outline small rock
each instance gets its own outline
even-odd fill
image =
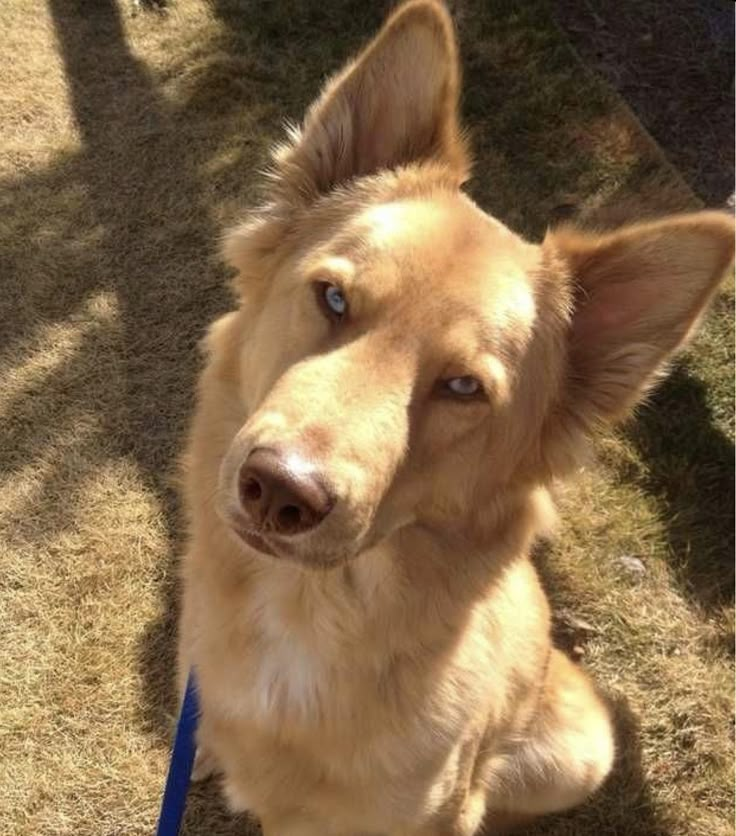
[[[587,636],[595,634],[599,632],[598,628],[593,625],[589,622],[577,616],[566,608],[558,612],[555,616],[556,623],[559,629],[572,633],[579,636]]]
[[[647,571],[645,564],[637,557],[630,555],[623,555],[618,558],[616,562],[629,573],[638,577],[645,575]]]

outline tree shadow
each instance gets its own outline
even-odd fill
[[[91,292],[104,287],[117,299],[123,391],[115,400],[115,414],[107,417],[112,431],[106,453],[134,461],[145,489],[157,499],[169,544],[160,573],[162,619],[150,626],[140,642],[140,664],[143,683],[142,721],[149,730],[165,734],[173,709],[174,634],[177,602],[175,560],[183,530],[176,493],[172,488],[173,465],[192,406],[193,383],[199,363],[195,346],[206,324],[228,305],[222,274],[210,262],[217,237],[187,133],[179,115],[158,92],[152,74],[132,54],[127,44],[117,3],[112,0],[86,2],[48,0],[65,71],[70,99],[82,142],[80,154],[47,177],[44,187],[74,185],[83,192],[87,220],[102,232],[85,250],[82,275],[71,262],[68,269],[79,277],[77,292],[63,291],[64,304],[54,315],[63,316]],[[54,254],[63,271],[70,248],[62,246]],[[212,153],[214,141],[202,153]],[[56,478],[65,478],[61,467]]]

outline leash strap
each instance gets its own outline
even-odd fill
[[[194,738],[199,710],[193,671],[190,670],[178,721],[156,834],[156,836],[177,836],[184,813],[196,749]]]

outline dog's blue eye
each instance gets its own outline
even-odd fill
[[[345,314],[347,307],[347,302],[341,290],[336,285],[327,284],[324,289],[324,295],[325,303],[332,312],[339,317]]]
[[[452,395],[463,398],[467,398],[472,397],[481,393],[482,389],[480,382],[476,378],[469,376],[464,376],[446,380],[444,386]]]
[[[317,301],[324,314],[330,319],[334,321],[339,321],[345,316],[348,310],[348,304],[342,290],[336,285],[326,282],[315,282],[313,285]]]

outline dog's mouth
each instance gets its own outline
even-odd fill
[[[244,544],[262,554],[272,557],[280,557],[289,558],[293,553],[292,545],[280,538],[266,533],[252,527],[238,514],[227,513],[222,515],[223,519],[230,531]]]
[[[305,538],[296,537],[297,541],[268,531],[263,531],[253,527],[237,512],[223,510],[219,515],[233,536],[237,538],[239,542],[256,552],[269,558],[286,561],[306,567],[311,566],[323,568],[328,568],[336,565],[344,561],[345,555],[328,554],[322,549],[313,551],[303,542],[297,542]]]
[[[270,556],[278,556],[277,552],[261,534],[256,531],[245,529],[238,527],[231,527],[235,534],[248,546],[263,554]]]
[[[331,548],[324,543],[318,545],[305,542],[305,537],[288,538],[271,532],[254,529],[239,513],[222,509],[219,516],[233,537],[249,549],[269,558],[292,563],[307,568],[329,569],[345,563],[365,549],[365,544],[362,539],[360,543],[354,543],[354,548]]]

